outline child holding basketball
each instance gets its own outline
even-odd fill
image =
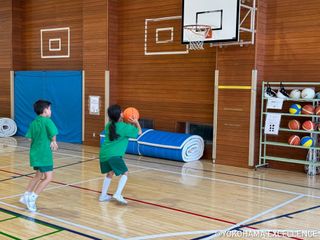
[[[114,174],[117,176],[121,175],[116,192],[114,193],[112,198],[116,200],[120,203],[127,204],[127,202],[122,195],[122,191],[127,181],[128,169],[123,159],[129,140],[129,138],[135,138],[142,133],[140,125],[137,118],[130,118],[129,120],[131,124],[123,122],[123,114],[119,105],[113,105],[108,108],[109,121],[105,127],[105,138],[104,142],[101,147],[100,152],[100,165],[101,173],[106,174],[106,176],[104,180],[101,194],[98,201],[109,201],[111,197],[107,194],[110,183]]]
[[[51,115],[51,102],[44,100],[39,100],[33,104],[35,113],[38,115],[31,123],[27,132],[26,137],[31,139],[30,156],[30,165],[36,172],[35,176],[30,180],[27,190],[20,198],[20,202],[26,205],[28,209],[33,212],[37,211],[36,205],[36,201],[39,195],[50,182],[52,180],[53,170],[53,161],[52,150],[57,150],[58,146],[56,140],[56,135],[58,134],[58,130],[52,120],[50,119]]]

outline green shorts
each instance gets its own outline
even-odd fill
[[[111,171],[113,171],[117,177],[118,176],[121,175],[128,171],[128,169],[122,157],[112,157],[106,161],[100,162],[100,169],[102,174],[107,173]]]
[[[33,167],[33,169],[38,171],[43,172],[41,173],[53,171],[53,166],[41,166],[39,167]]]

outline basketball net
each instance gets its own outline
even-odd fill
[[[188,49],[191,50],[202,50],[204,49],[203,44],[205,39],[210,38],[212,38],[212,31],[211,26],[207,25],[185,25],[184,27],[184,31],[186,39],[189,43],[188,45],[189,45]]]

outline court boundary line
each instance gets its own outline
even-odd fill
[[[103,176],[101,177],[89,179],[82,181],[75,182],[71,183],[63,183],[55,181],[52,181],[52,183],[57,184],[60,186],[49,187],[51,188],[46,188],[42,191],[47,191],[54,190],[59,188],[68,187],[73,187],[79,189],[84,189],[84,188],[72,185],[76,185],[93,181],[100,180],[105,178],[105,176]],[[21,196],[25,193],[19,193],[21,194],[17,194],[4,197],[0,198],[0,201],[5,199],[9,199]],[[144,169],[140,170],[136,170],[131,172],[132,173],[141,172],[139,171],[144,171]],[[25,177],[24,175],[23,177]],[[26,177],[28,177],[27,175]]]
[[[82,229],[94,232],[94,233],[109,237],[114,239],[118,239],[120,240],[124,239],[124,238],[114,235],[110,233],[99,230],[86,226],[62,219],[54,217],[50,215],[38,212],[33,213],[33,214],[49,219],[72,226]],[[5,205],[5,206],[20,210],[20,211],[24,211],[25,209],[12,204],[10,204],[0,201],[0,204]]]
[[[302,213],[308,212],[318,208],[320,208],[320,205],[318,205],[304,209],[279,215],[274,217],[269,218],[254,222],[252,222],[242,226],[241,228],[245,227],[246,226],[251,226],[263,223],[268,222],[282,218],[286,218],[284,217],[290,218],[294,218],[290,216],[293,216]]]
[[[26,162],[25,163],[21,163],[10,165],[0,166],[0,169],[6,168],[20,166],[27,165],[31,164],[29,162],[29,160],[22,160]],[[71,159],[75,157],[69,156],[65,157],[64,157],[56,159],[55,160],[59,161],[64,160]]]
[[[36,212],[33,214],[39,215],[46,218],[59,222],[60,222],[83,229],[95,232],[96,233],[116,239],[125,239],[125,238],[109,233],[99,230],[86,226],[69,221],[46,214]],[[46,191],[51,190],[59,188],[68,187],[77,184],[93,181],[100,179],[105,178],[105,176],[97,178],[96,178],[78,182],[68,184],[64,184],[59,186],[51,187],[53,188],[48,188],[43,191]],[[21,194],[13,195],[2,198],[0,198],[0,204],[21,210],[22,211],[27,209],[23,208],[22,208],[15,205],[3,202],[2,200],[7,199],[8,199],[23,195],[23,193]],[[143,170],[145,169],[141,169],[134,171],[135,172],[145,171]],[[75,186],[73,186],[77,189],[83,189],[83,188]]]
[[[200,217],[205,217],[205,218],[217,221],[222,222],[229,224],[236,224],[233,222],[224,220],[212,217],[206,216],[199,214],[182,210],[169,207],[160,205],[159,204],[151,203],[135,199],[130,198],[126,198],[137,202],[138,202],[150,205],[165,208],[163,209],[173,210],[181,213],[185,213]],[[55,182],[56,184],[60,184],[63,186],[56,186],[46,190],[50,190],[69,186],[71,187],[78,188],[76,189],[88,190],[99,193],[101,191],[98,191],[90,189],[77,186],[73,186],[73,185],[81,183],[96,180],[100,178],[95,178],[97,179],[91,179],[84,181],[68,184],[63,183],[59,182]],[[137,171],[142,171],[146,169],[150,170],[150,168],[148,167],[137,166],[140,167],[140,170],[134,170]],[[246,228],[255,229],[254,227],[246,226]],[[180,173],[177,173],[173,172],[173,173],[178,174]],[[9,198],[8,196],[6,199]]]
[[[53,151],[54,156],[56,154],[58,154],[68,156],[78,157],[85,158],[91,158],[93,157],[79,156],[71,154],[64,153],[58,152],[58,149],[57,151]],[[30,147],[20,146],[8,145],[6,145],[10,147],[21,148],[26,149],[30,149]],[[15,153],[13,152],[7,152],[10,153]]]
[[[242,186],[255,188],[268,190],[278,192],[295,195],[304,195],[308,197],[319,199],[320,199],[320,196],[301,193],[279,189],[261,186],[254,185],[250,184],[235,182],[230,180],[216,179],[218,178],[199,176],[191,174],[186,174],[184,175],[189,176],[203,179],[215,181],[225,183],[237,185]],[[158,169],[150,167],[141,166],[133,164],[128,163],[128,165],[132,165],[132,166],[144,168],[157,171],[171,173],[181,175],[181,173],[168,170],[160,169]]]
[[[215,234],[212,236],[206,236],[198,238],[195,239],[198,239],[208,240],[216,238],[229,231],[234,230],[247,223],[251,221],[269,213],[273,211],[281,208],[297,200],[304,198],[305,196],[306,195],[302,194],[298,196],[297,196],[286,201],[273,207],[266,210],[247,219],[230,227],[225,229],[217,234],[213,233]],[[282,236],[285,237],[287,236]]]
[[[314,198],[320,198],[320,197],[311,195],[308,195],[300,193],[288,191],[277,189],[267,187],[263,187],[249,184],[240,183],[232,181],[219,179],[215,178],[206,177],[189,174],[186,174],[186,175],[198,178],[208,179],[214,181],[227,183],[232,184],[240,185],[248,187],[264,189],[273,191],[291,194],[298,195],[300,195],[295,198],[301,198],[299,197],[304,196]],[[139,168],[152,170],[164,172],[181,175],[181,173],[167,170],[161,169],[156,169],[154,168],[141,166],[133,164],[129,164],[131,165]],[[87,158],[83,156],[76,156],[68,154],[69,156]]]
[[[236,177],[255,180],[262,182],[268,182],[286,185],[290,186],[297,187],[312,189],[320,191],[320,188],[318,188],[302,185],[295,184],[291,184],[286,182],[281,182],[268,179],[260,179],[257,177],[249,177],[249,176],[233,174],[228,172],[212,171],[213,170],[200,169],[189,167],[188,168],[193,170],[206,172],[210,173],[214,173],[223,175]],[[126,158],[127,160],[134,161],[139,161],[147,163],[151,163],[161,165],[179,168],[183,167],[181,166],[170,164],[159,162],[154,162],[145,160],[130,158]],[[92,154],[94,154],[91,152],[87,152]],[[274,170],[278,170],[280,169],[272,169]],[[128,155],[132,155],[134,154],[130,154]],[[180,163],[184,163],[186,162],[182,162]],[[283,170],[279,170],[281,171],[283,171]]]
[[[193,168],[190,169],[201,171],[220,174],[230,176],[234,176],[247,179],[251,179],[256,180],[262,182],[269,182],[281,184],[291,186],[305,188],[317,190],[320,190],[320,188],[311,187],[302,185],[291,184],[286,182],[281,182],[275,181],[268,179],[260,179],[256,177],[249,177],[244,175],[240,175],[232,174],[228,172],[222,172],[216,171],[204,170]],[[181,166],[174,165],[165,163],[154,162],[145,160],[131,158],[125,157],[127,160],[136,161],[141,161],[143,162],[156,164],[168,166],[181,168]],[[81,151],[67,148],[62,148],[62,147],[58,149],[60,149],[76,152],[83,152],[89,154],[93,154],[97,155],[97,153],[96,152],[86,151],[85,150]],[[26,143],[27,142],[26,139],[22,138],[21,140]],[[16,147],[24,147],[22,146],[13,146]],[[135,156],[132,154],[125,154],[127,155],[131,155]],[[139,156],[139,158],[143,157],[145,156]],[[279,169],[275,169],[273,170],[277,170]],[[183,163],[185,162],[180,162]]]

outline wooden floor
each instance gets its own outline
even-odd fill
[[[310,177],[303,173],[289,172],[270,169],[259,169],[258,171],[212,164],[209,160],[186,163],[127,155],[126,159],[130,172],[124,195],[128,202],[127,206],[119,205],[115,202],[98,202],[103,176],[99,171],[98,158],[98,148],[69,144],[60,144],[60,150],[54,154],[55,163],[54,180],[40,196],[37,203],[39,211],[35,213],[28,212],[18,199],[25,190],[33,171],[29,166],[28,153],[30,144],[23,138],[16,138],[17,142],[15,147],[15,139],[0,141],[0,239],[131,239],[281,239],[320,239],[320,176]],[[109,194],[113,194],[118,178],[114,178]],[[248,234],[258,234],[255,238]],[[305,230],[300,233],[294,230]],[[231,237],[232,232],[235,236]]]

